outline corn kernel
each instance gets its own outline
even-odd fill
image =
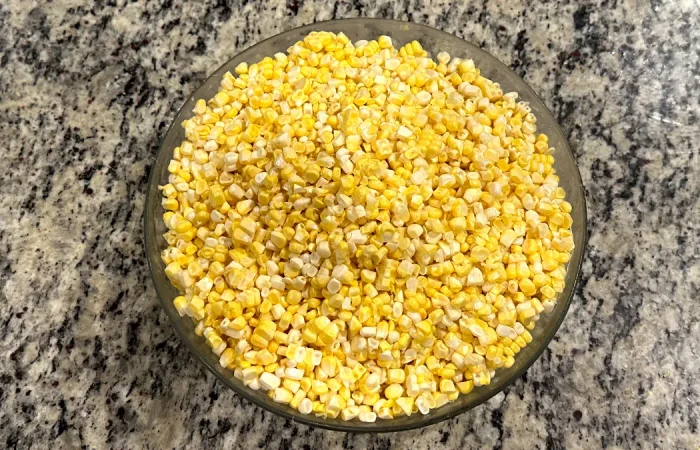
[[[251,64],[242,63],[225,75],[213,99],[196,101],[192,118],[184,121],[185,139],[173,152],[168,183],[161,187],[167,247],[161,254],[169,280],[183,293],[172,301],[179,314],[194,318],[196,334],[204,337],[223,365],[252,389],[263,389],[276,401],[310,414],[371,422],[433,409],[490,382],[494,369],[513,366],[516,354],[532,340],[531,331],[540,315],[552,311],[564,286],[566,266],[574,249],[572,207],[558,181],[547,136],[536,133],[536,119],[526,106],[479,74],[473,63],[440,52],[434,62],[417,41],[396,49],[388,36],[354,44],[342,33],[313,32],[284,52]]]

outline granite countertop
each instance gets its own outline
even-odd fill
[[[700,285],[700,95],[700,6],[696,0],[514,2],[356,1],[224,1],[206,7],[203,2],[153,1],[8,0],[0,4],[0,137],[5,158],[0,179],[0,448],[201,448],[205,447],[357,449],[368,448],[699,448],[700,314],[695,303]],[[556,115],[577,157],[587,194],[590,237],[582,280],[564,324],[545,353],[520,380],[482,406],[449,421],[415,431],[382,435],[354,435],[313,429],[280,418],[242,400],[201,367],[175,335],[156,299],[143,252],[142,221],[147,178],[159,141],[184,99],[218,66],[245,47],[284,30],[309,22],[357,15],[398,18],[431,25],[481,45],[524,77]]]

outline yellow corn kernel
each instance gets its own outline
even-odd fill
[[[491,370],[514,365],[516,354],[531,341],[538,314],[552,310],[557,294],[563,291],[566,270],[573,248],[571,207],[559,182],[547,137],[536,130],[536,119],[527,106],[481,75],[471,60],[453,60],[444,52],[433,62],[417,41],[396,49],[387,35],[354,47],[343,33],[314,32],[284,52],[250,64],[242,63],[223,77],[220,90],[209,101],[197,100],[192,117],[182,123],[186,138],[173,152],[168,183],[161,187],[167,249],[161,253],[167,277],[184,293],[172,301],[179,314],[191,316],[224,367],[240,371],[247,383],[264,374],[272,399],[307,413],[367,421],[425,412],[491,381]],[[282,368],[290,373],[281,384],[272,377]],[[386,371],[386,384],[380,385],[376,368]]]

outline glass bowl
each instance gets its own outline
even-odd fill
[[[247,400],[271,412],[304,424],[341,431],[364,432],[383,432],[407,430],[433,424],[460,414],[488,400],[522,375],[544,351],[562,322],[569,307],[579,276],[586,237],[586,207],[581,177],[566,139],[552,115],[529,86],[510,69],[494,57],[472,44],[450,34],[422,25],[391,20],[360,18],[328,21],[304,26],[271,37],[241,52],[218,69],[188,98],[170,127],[161,144],[150,174],[144,220],[146,253],[158,297],[179,336],[202,363],[225,384]],[[568,268],[565,287],[551,313],[543,314],[532,333],[533,341],[518,354],[512,367],[499,369],[489,385],[475,388],[472,392],[425,415],[419,413],[390,420],[379,419],[374,423],[363,423],[358,420],[322,419],[311,414],[303,415],[291,407],[273,402],[264,392],[249,389],[233,376],[233,372],[220,366],[218,358],[205,343],[204,339],[195,335],[192,320],[188,317],[180,317],[172,303],[178,292],[166,278],[160,253],[167,245],[162,235],[166,230],[162,221],[161,194],[157,187],[167,183],[168,174],[167,169],[173,150],[185,138],[181,122],[190,117],[196,100],[201,98],[210,99],[216,93],[224,73],[233,70],[241,62],[253,63],[277,52],[282,52],[312,31],[344,32],[352,41],[376,39],[380,35],[389,35],[397,48],[413,40],[418,40],[434,59],[439,51],[445,51],[454,57],[471,58],[484,76],[500,84],[504,92],[517,91],[520,100],[529,102],[537,121],[538,131],[548,135],[550,146],[554,148],[555,168],[561,179],[560,184],[566,191],[568,201],[572,204],[573,230],[575,246]]]

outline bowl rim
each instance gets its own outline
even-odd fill
[[[185,99],[160,141],[154,160],[163,152],[173,150],[164,148],[166,139],[174,127],[181,125],[175,121],[184,110],[190,97],[207,81],[219,74],[229,61],[240,54],[280,36],[297,33],[303,30],[307,32],[322,30],[324,25],[332,23],[348,23],[359,22],[392,23],[396,25],[410,25],[417,28],[459,39],[474,52],[484,54],[494,60],[500,71],[509,72],[521,81],[531,97],[552,117],[555,128],[563,138],[564,150],[570,154],[574,162],[576,181],[583,193],[581,198],[582,218],[582,241],[581,256],[576,267],[568,266],[567,271],[575,270],[575,275],[569,295],[565,299],[558,298],[558,302],[564,301],[565,305],[552,327],[550,333],[545,336],[541,346],[508,378],[504,380],[500,386],[477,400],[440,415],[440,408],[432,410],[430,414],[421,416],[423,420],[418,420],[413,423],[393,425],[391,419],[375,422],[372,427],[359,427],[352,421],[338,423],[324,420],[314,420],[301,414],[295,414],[289,406],[280,404],[278,408],[274,408],[258,399],[251,390],[243,386],[237,386],[225,378],[208,363],[175,323],[177,319],[164,307],[166,300],[155,280],[155,265],[148,250],[158,235],[150,232],[148,224],[156,217],[153,213],[155,196],[148,195],[156,180],[156,163],[151,167],[147,185],[145,207],[143,218],[144,238],[144,248],[151,278],[159,301],[177,335],[199,362],[221,382],[240,396],[265,410],[289,420],[309,426],[336,431],[359,433],[380,433],[404,431],[425,427],[453,418],[482,404],[510,386],[527,371],[548,347],[567,314],[581,280],[581,268],[586,255],[588,238],[585,190],[578,165],[567,139],[555,117],[537,94],[522,77],[497,58],[477,45],[458,36],[427,25],[406,21],[380,18],[356,17],[357,18],[334,19],[311,23],[286,30],[255,43],[239,51],[216,69],[191,93]]]

